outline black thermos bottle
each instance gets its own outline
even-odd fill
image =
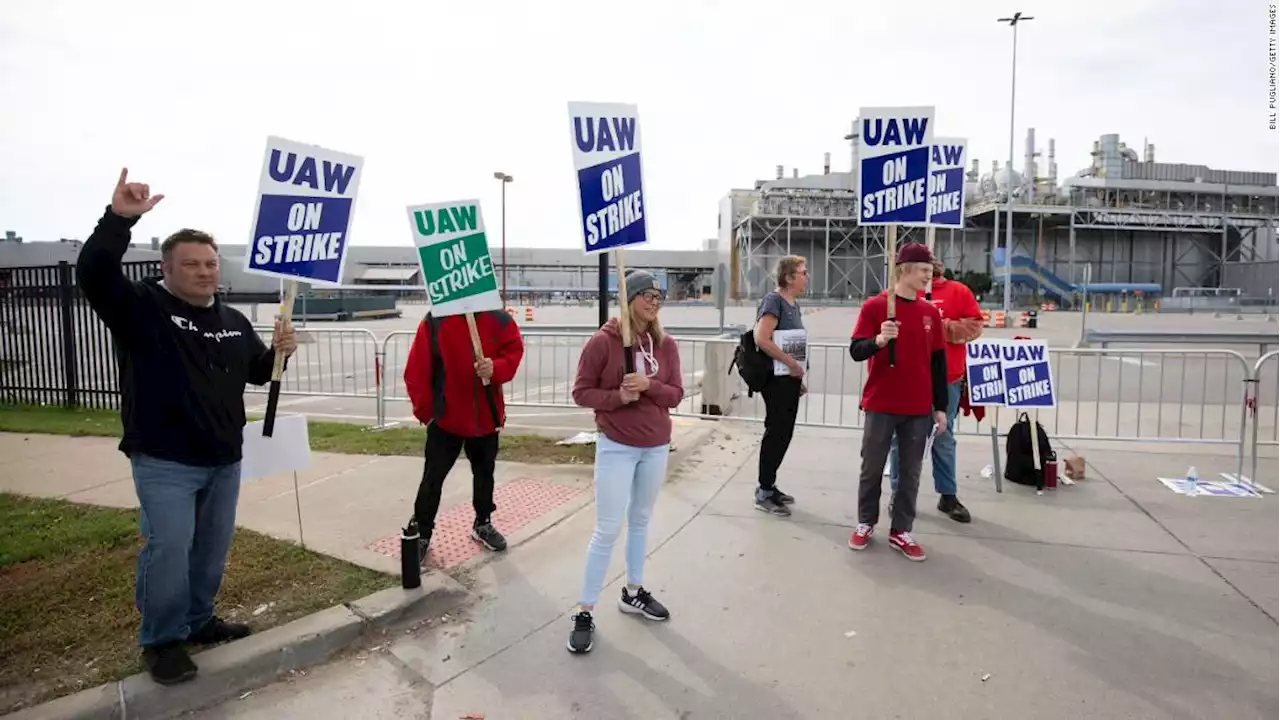
[[[406,589],[418,588],[421,584],[420,533],[416,519],[411,519],[408,525],[402,530],[401,543],[402,577],[402,586]]]

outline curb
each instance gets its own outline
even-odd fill
[[[384,629],[408,617],[434,615],[453,609],[472,596],[465,588],[443,573],[433,572],[424,576],[418,589],[389,588],[344,605],[338,605],[266,631],[193,655],[200,669],[195,680],[172,687],[157,685],[146,672],[60,698],[4,716],[10,720],[157,720],[204,708],[273,682],[284,673],[321,664],[368,633]]]

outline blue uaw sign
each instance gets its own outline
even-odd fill
[[[970,406],[1003,406],[1017,408],[1054,408],[1056,401],[1047,342],[1040,340],[997,340],[977,339],[966,344],[966,377],[968,384]]]
[[[1046,342],[1039,340],[1012,341],[1002,347],[1001,364],[1004,377],[1006,406],[1020,408],[1054,408],[1055,396],[1050,363],[1050,354]]]
[[[936,138],[931,146],[928,185],[928,203],[929,225],[941,228],[964,228],[963,210],[965,198],[965,188],[966,140],[954,138]]]
[[[931,146],[933,142],[934,109],[930,107],[910,107],[906,108],[861,108],[860,113],[858,186],[859,196],[859,225],[925,225],[928,221],[928,196],[927,187]]]
[[[1001,369],[1001,350],[1008,341],[998,340],[977,339],[966,344],[966,376],[969,393],[969,405],[974,406],[1000,406],[1005,404],[1004,378]]]
[[[245,256],[245,271],[249,273],[322,284],[341,284],[352,217],[363,161],[360,157],[270,136],[261,173],[252,238]]]
[[[574,164],[578,182],[580,214],[585,253],[592,254],[645,243],[648,239],[642,183],[641,136],[636,105],[605,103],[569,103]]]

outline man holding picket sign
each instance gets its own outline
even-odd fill
[[[947,429],[946,355],[942,320],[938,310],[919,296],[929,284],[933,269],[931,254],[923,244],[905,244],[899,251],[891,268],[894,297],[876,296],[864,303],[851,336],[850,355],[856,361],[870,361],[861,406],[866,416],[863,438],[858,507],[859,523],[848,542],[853,551],[867,548],[879,518],[883,471],[893,438],[897,438],[901,455],[898,480],[891,503],[890,545],[915,562],[925,560],[925,552],[911,536],[923,456],[930,436]],[[890,299],[897,308],[890,312]]]
[[[136,604],[142,617],[139,638],[144,662],[155,682],[168,685],[193,679],[198,671],[184,644],[214,644],[250,635],[249,626],[224,621],[213,613],[213,602],[221,583],[235,527],[245,413],[243,396],[246,382],[261,386],[270,380],[277,351],[288,357],[297,347],[290,327],[277,322],[271,348],[266,347],[245,316],[216,298],[219,276],[219,249],[212,235],[182,228],[161,243],[163,278],[131,282],[122,273],[121,260],[129,245],[132,226],[164,198],[142,183],[131,183],[123,169],[109,207],[81,251],[77,263],[77,280],[92,308],[110,330],[119,355],[123,434],[119,449],[129,457],[140,509],[140,527],[145,543],[137,559]]]
[[[415,417],[427,425],[423,477],[414,503],[414,518],[421,536],[422,557],[425,562],[445,479],[463,451],[472,468],[474,520],[472,538],[493,552],[506,550],[506,540],[493,524],[496,459],[499,451],[499,433],[506,420],[501,386],[513,380],[523,356],[523,343],[517,324],[502,308],[478,201],[462,201],[409,207],[409,215],[431,307],[419,328],[405,363],[404,379]]]

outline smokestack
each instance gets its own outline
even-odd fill
[[[1051,137],[1048,142],[1048,173],[1050,181],[1056,186],[1057,180],[1057,168],[1056,161],[1055,140]]]
[[[1038,174],[1037,169],[1035,145],[1035,128],[1028,128],[1027,133],[1024,163],[1023,180],[1029,185],[1033,183]]]
[[[154,251],[158,251],[160,248],[160,241],[159,237],[151,237],[151,249]]]
[[[784,165],[776,165],[776,179],[781,180],[784,176]]]
[[[793,168],[793,179],[798,179],[798,168]]]
[[[830,169],[831,153],[829,152],[824,153],[823,174],[828,176],[830,173]]]
[[[971,162],[971,169],[968,175],[968,179],[975,180],[979,177],[980,171],[979,159],[973,159]]]
[[[1155,163],[1154,150],[1154,144],[1146,144],[1144,156],[1144,162],[1151,163]]]

